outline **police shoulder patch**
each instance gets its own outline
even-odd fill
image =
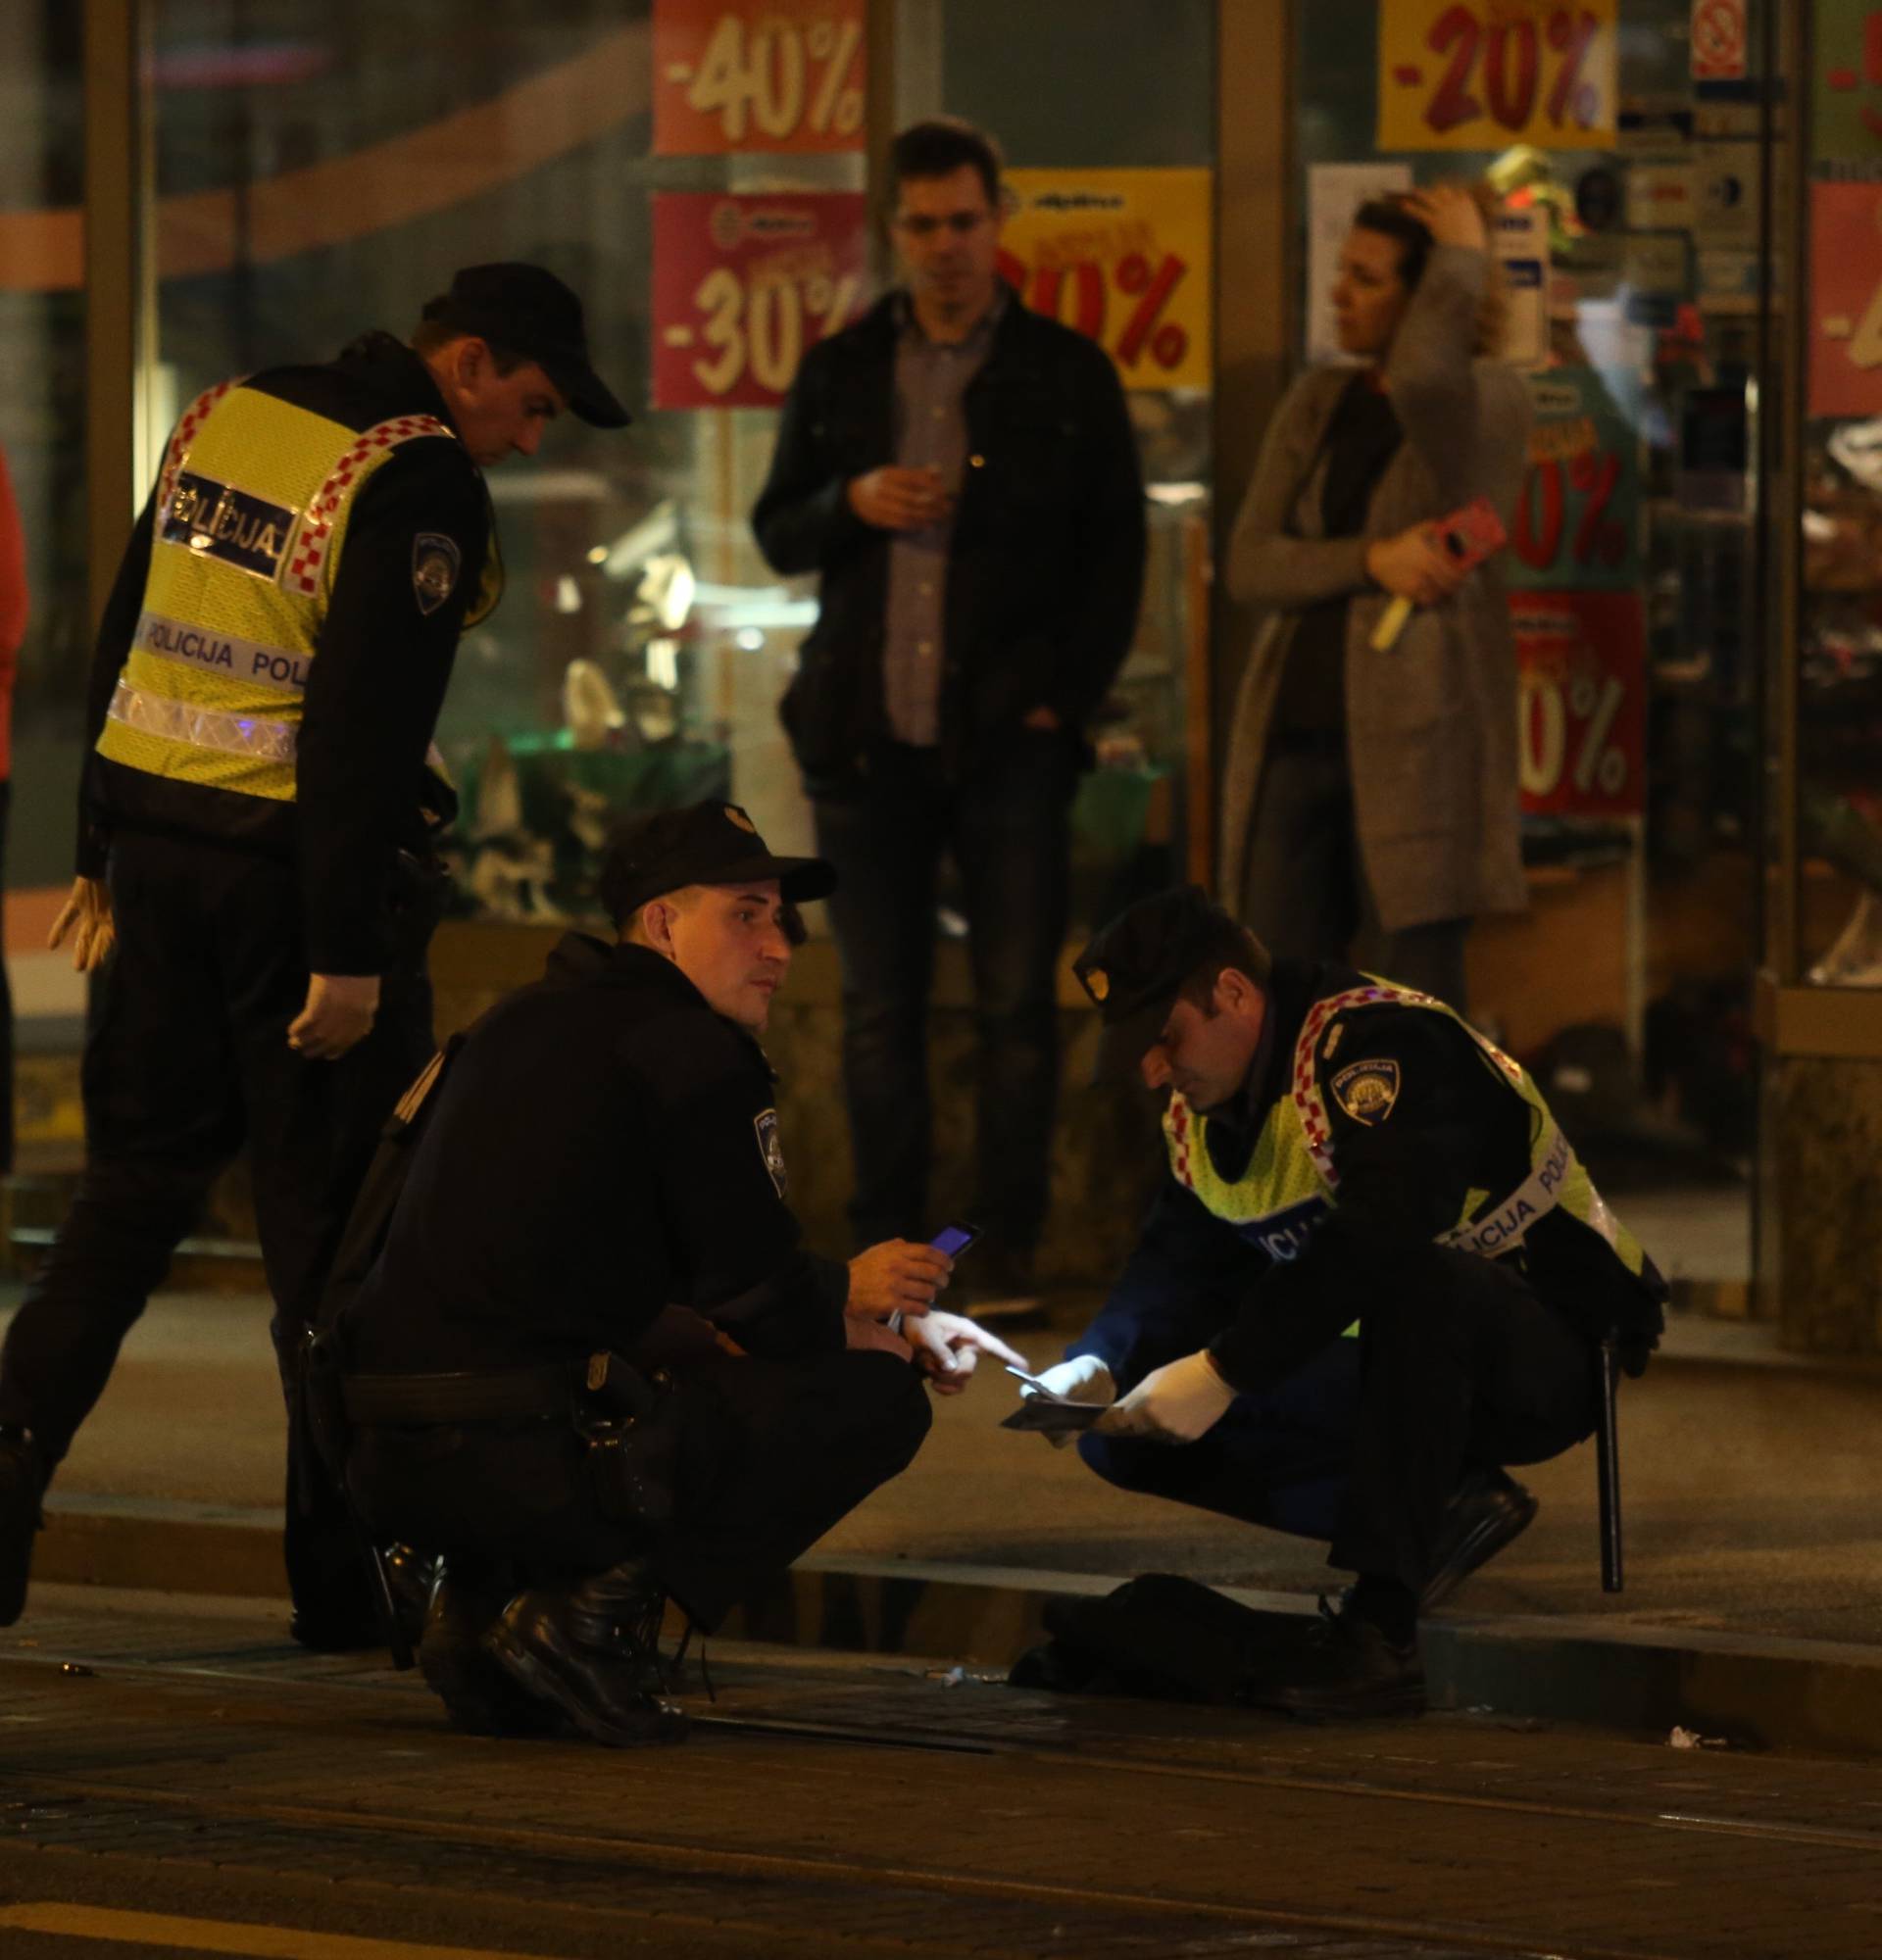
[[[422,614],[429,615],[449,599],[456,586],[462,563],[461,553],[455,540],[444,534],[421,532],[415,535],[412,564],[413,583],[419,609]]]
[[[1354,1062],[1334,1076],[1329,1088],[1342,1110],[1353,1120],[1368,1127],[1386,1120],[1395,1104],[1402,1087],[1400,1062],[1393,1058],[1374,1058]]]
[[[788,1199],[788,1175],[780,1140],[778,1116],[774,1106],[760,1112],[754,1119],[757,1141],[766,1169],[780,1200]]]

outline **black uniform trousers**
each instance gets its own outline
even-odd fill
[[[444,1552],[448,1565],[505,1572],[513,1584],[564,1585],[641,1555],[652,1556],[667,1591],[708,1632],[915,1457],[932,1418],[918,1371],[891,1354],[845,1351],[791,1362],[717,1353],[678,1364],[673,1371],[680,1412],[673,1520],[657,1533],[614,1514],[590,1478],[583,1440],[567,1419],[431,1426],[363,1426],[352,1439],[347,1466],[355,1500],[375,1535]]]
[[[1395,1577],[1416,1592],[1430,1575],[1444,1507],[1467,1469],[1546,1461],[1593,1434],[1597,1410],[1597,1358],[1593,1343],[1510,1265],[1435,1246],[1413,1285],[1381,1289],[1357,1305],[1358,1340],[1340,1340],[1269,1392],[1239,1396],[1220,1422],[1195,1444],[1173,1447],[1140,1440],[1087,1435],[1079,1453],[1107,1481],[1271,1527],[1330,1540],[1329,1563],[1346,1570]],[[1179,1355],[1144,1355],[1144,1374]]]
[[[0,1421],[29,1427],[49,1466],[57,1464],[104,1388],[124,1339],[166,1273],[175,1245],[196,1225],[214,1178],[247,1145],[262,1255],[276,1309],[272,1330],[289,1401],[300,1331],[313,1314],[348,1212],[387,1114],[431,1053],[431,1001],[422,953],[432,925],[428,902],[414,897],[401,923],[399,968],[383,978],[379,1012],[371,1033],[338,1061],[306,1060],[287,1047],[286,1030],[305,1004],[308,984],[297,870],[255,853],[205,841],[125,832],[112,841],[108,871],[118,949],[97,981],[82,1073],[87,1165],[68,1218],[9,1328],[0,1357]],[[371,1608],[342,1505],[322,1475],[301,1476],[306,1441],[290,1423],[287,1567],[296,1606],[317,1614],[366,1615]],[[313,1508],[296,1502],[303,1481]]]

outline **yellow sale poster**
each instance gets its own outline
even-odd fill
[[[1382,151],[1433,150],[1487,151],[1524,142],[1543,148],[1612,148],[1616,129],[1616,0],[1382,0],[1378,10],[1378,148]]]
[[[1032,307],[1096,339],[1111,353],[1127,389],[1209,389],[1212,383],[1213,178],[1207,170],[1147,169],[1139,170],[1016,170],[1005,173],[1010,205],[1002,241],[1001,271]]]

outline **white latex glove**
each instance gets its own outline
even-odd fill
[[[1116,1393],[1115,1382],[1107,1364],[1096,1355],[1081,1355],[1043,1371],[1036,1378],[1046,1391],[1069,1400],[1095,1404],[1109,1404],[1114,1400]],[[1076,1440],[1074,1433],[1048,1433],[1047,1440],[1057,1449],[1065,1449]],[[1021,1386],[1021,1399],[1032,1399],[1037,1392],[1029,1386]]]
[[[1158,1443],[1189,1444],[1206,1434],[1223,1416],[1238,1392],[1219,1375],[1208,1350],[1200,1350],[1154,1371],[1093,1425],[1100,1434],[1137,1437]]]
[[[103,879],[77,878],[48,934],[48,949],[58,950],[70,934],[73,938],[73,967],[80,973],[88,973],[102,966],[115,946],[115,924],[108,887]]]

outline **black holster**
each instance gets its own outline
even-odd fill
[[[591,1355],[575,1415],[575,1427],[584,1440],[590,1486],[603,1514],[616,1521],[659,1530],[670,1523],[674,1512],[681,1410],[677,1386],[665,1370],[643,1373],[613,1353]]]

